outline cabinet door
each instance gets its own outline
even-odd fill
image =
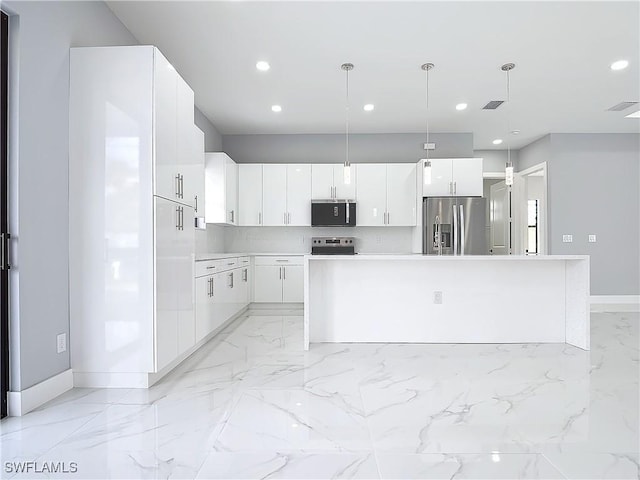
[[[154,194],[165,198],[179,201],[176,175],[180,172],[177,158],[176,133],[177,95],[176,91],[178,74],[163,55],[156,49],[154,49],[154,97],[155,119],[155,183]]]
[[[343,200],[356,200],[356,193],[357,173],[358,167],[354,164],[351,165],[350,183],[345,185],[344,178],[344,167],[341,163],[337,165],[334,165],[333,172],[333,176],[336,194],[335,198]]]
[[[458,159],[452,159],[454,190],[455,196],[483,196],[483,162],[481,158],[460,158]]]
[[[226,320],[229,311],[230,291],[228,284],[226,272],[222,272],[214,275],[213,278],[213,290],[214,294],[212,298],[210,322],[210,332],[221,326]]]
[[[387,225],[394,226],[416,226],[416,164],[410,163],[406,164],[387,164]]]
[[[311,164],[289,164],[287,167],[287,224],[293,226],[311,226]]]
[[[334,185],[333,180],[334,164],[313,164],[311,172],[312,184],[311,198],[314,200],[334,199]]]
[[[177,231],[180,214],[178,209],[183,207],[176,203],[159,197],[155,197],[155,281],[156,285],[155,296],[155,372],[159,371],[175,359],[178,353],[178,303],[176,271],[176,253]]]
[[[210,333],[212,326],[212,312],[211,308],[213,285],[212,286],[213,275],[200,277],[195,279],[195,296],[196,302],[195,309],[195,341],[198,342],[208,335]]]
[[[256,265],[254,276],[254,302],[259,303],[282,303],[282,266],[270,266]]]
[[[194,213],[196,217],[205,218],[205,183],[204,160],[204,151],[205,139],[204,134],[199,128],[194,125],[192,128],[192,155],[194,166],[194,183],[195,187],[194,194]]]
[[[225,164],[225,177],[226,199],[226,207],[227,219],[226,223],[233,225],[238,225],[238,166],[231,158],[227,157]]]
[[[303,275],[304,267],[297,265],[288,265],[282,267],[282,275],[283,279],[282,286],[282,302],[303,302],[304,294]]]
[[[238,218],[240,226],[258,226],[262,224],[262,186],[263,182],[262,175],[262,164],[240,164],[238,167],[238,195],[239,199],[238,210]]]
[[[183,206],[180,221],[182,226],[177,231],[174,252],[176,268],[175,273],[175,282],[178,299],[178,354],[183,353],[195,344],[195,318],[193,285],[194,271],[193,254],[195,247],[194,209],[188,206]]]
[[[452,174],[452,159],[431,159],[431,175],[432,179],[430,184],[422,184],[423,196],[454,196],[451,190]]]
[[[268,226],[280,226],[285,225],[285,218],[287,203],[287,166],[282,164],[263,164],[263,225]]]
[[[194,93],[186,82],[179,75],[177,76],[176,97],[176,151],[178,166],[178,171],[181,176],[180,194],[178,201],[195,208],[195,197],[197,188],[196,169],[197,158],[194,154]]]
[[[205,215],[206,223],[222,224],[226,223],[226,179],[225,172],[226,154],[219,152],[214,152],[205,154]]]
[[[386,164],[358,164],[358,176],[356,181],[357,195],[357,226],[381,226],[385,224],[386,201]]]

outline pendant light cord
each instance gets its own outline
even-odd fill
[[[510,70],[506,70],[506,80],[507,102],[507,107],[506,111],[507,117],[507,154],[508,152],[507,166],[511,167],[512,166],[510,154],[510,135],[511,137],[510,128]]]
[[[349,156],[349,69],[346,69],[346,109],[345,107],[346,113],[346,152],[345,167],[350,167]]]
[[[426,156],[427,162],[429,159],[429,146],[428,146],[430,138],[429,133],[429,68],[425,69],[426,77],[426,82],[425,80],[426,88],[425,96],[426,98],[426,141],[427,145],[426,152]]]

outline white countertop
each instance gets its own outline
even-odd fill
[[[268,253],[242,252],[237,253],[215,253],[195,254],[195,262],[201,261],[240,257],[249,256],[303,256],[307,254],[303,253]]]
[[[312,260],[354,261],[373,260],[381,260],[385,261],[394,260],[427,261],[542,261],[565,260],[589,260],[589,255],[482,255],[464,255],[460,256],[444,255],[402,254],[357,254],[355,255],[305,255],[305,259]]]

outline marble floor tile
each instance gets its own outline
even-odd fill
[[[640,454],[636,453],[630,454],[618,453],[620,454],[612,454],[602,453],[585,455],[584,453],[578,452],[576,453],[551,453],[545,454],[545,457],[570,480],[592,479],[595,480],[614,479],[618,480],[629,479],[640,479]]]
[[[487,480],[510,479],[561,479],[565,478],[556,468],[541,455],[537,454],[516,454],[495,453],[487,454],[378,454],[377,459],[381,479],[466,479]]]
[[[334,454],[326,453],[316,454],[290,453],[286,454],[274,452],[244,454],[234,453],[222,453],[214,452],[208,456],[198,474],[197,479],[347,479],[379,479],[375,458],[372,453],[360,454]]]

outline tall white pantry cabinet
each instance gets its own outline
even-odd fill
[[[201,135],[195,135],[193,92],[162,54],[153,46],[72,48],[70,55],[70,147],[69,170],[70,220],[70,280],[71,362],[76,386],[103,387],[148,387],[182,359],[195,344],[195,328],[193,278],[194,234],[194,209],[199,188],[197,176],[201,174],[204,157]]]

